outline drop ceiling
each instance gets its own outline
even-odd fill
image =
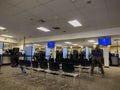
[[[91,3],[89,4],[86,2],[89,0],[0,0],[0,26],[3,26],[7,28],[7,31],[1,32],[0,33],[1,34],[7,34],[12,35],[16,38],[23,38],[24,36],[29,37],[41,37],[57,35],[68,34],[74,33],[83,32],[91,30],[96,30],[100,29],[116,27],[120,27],[120,9],[119,11],[120,5],[120,0],[91,0]],[[72,19],[76,19],[81,22],[83,26],[75,28],[70,25],[67,22],[70,20],[74,20]],[[50,29],[52,31],[47,33],[38,30],[35,28],[39,26],[43,26]],[[60,27],[60,29],[56,30],[51,27]],[[45,22],[41,22],[41,18],[43,20],[45,20]]]

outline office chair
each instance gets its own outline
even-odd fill
[[[76,59],[78,60],[72,60],[73,65],[77,66],[80,65],[80,60]]]
[[[50,58],[49,61],[50,62],[54,62],[54,58]]]
[[[48,69],[48,65],[47,61],[41,61],[40,64],[40,68],[46,70],[44,69]]]
[[[32,61],[32,68],[39,68],[39,65],[37,61]]]
[[[49,69],[53,71],[59,71],[60,69],[59,64],[55,62],[50,62],[49,65]]]
[[[74,72],[74,67],[72,63],[62,63],[62,70],[65,72],[71,73]]]

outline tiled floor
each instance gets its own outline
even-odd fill
[[[80,86],[80,90],[120,90],[120,69],[119,67],[115,67],[105,68],[105,76],[102,78],[100,74],[96,74],[92,77],[89,78],[89,77],[88,73],[81,73],[80,80],[80,85],[79,83],[79,79],[78,77],[75,81],[75,83],[73,83],[73,79],[72,77],[68,77],[64,76],[60,78],[58,75],[54,75],[50,74],[47,75],[48,77],[48,81],[44,80],[45,76],[45,74],[43,72],[35,73],[37,72],[32,72],[32,77],[30,76],[30,72],[26,72],[29,74],[25,75],[22,75],[20,69],[18,68],[12,68],[9,66],[3,66],[2,69],[2,74],[0,74],[0,90],[59,90],[58,87],[60,87],[64,85],[66,85],[66,87],[60,89],[63,90],[78,90],[79,84]],[[59,79],[61,81],[58,81],[58,77]],[[47,85],[46,83],[47,81]]]

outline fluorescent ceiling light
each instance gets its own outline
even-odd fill
[[[77,46],[79,44],[73,44],[71,45]]]
[[[74,27],[78,27],[83,25],[77,20],[72,20],[67,22],[73,26]]]
[[[63,42],[66,44],[73,44],[71,42],[65,41],[67,42]]]
[[[5,37],[7,37],[12,38],[13,36],[3,34],[0,36]]]
[[[58,44],[55,46],[63,46],[59,44]]]
[[[97,45],[99,43],[95,42],[94,44]]]
[[[7,28],[0,26],[0,30],[5,30]]]
[[[88,40],[88,42],[93,43],[95,43],[95,40]]]
[[[52,31],[44,27],[37,27],[37,29],[42,31],[47,32]]]
[[[85,47],[81,45],[80,47],[82,48]]]
[[[33,44],[33,46],[42,46],[39,44]]]
[[[108,49],[109,48],[112,46],[108,45]]]

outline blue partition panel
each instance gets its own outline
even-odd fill
[[[32,60],[32,57],[34,54],[35,49],[31,46],[26,46],[25,49],[25,60],[30,61]]]
[[[46,50],[45,59],[49,60],[50,58],[50,48],[46,48]]]
[[[67,58],[68,51],[67,48],[63,48],[63,57],[64,59]]]
[[[4,45],[4,43],[2,42],[0,42],[0,65],[2,65],[2,53]]]
[[[85,49],[86,55],[86,59],[89,60],[89,48],[87,46]]]

